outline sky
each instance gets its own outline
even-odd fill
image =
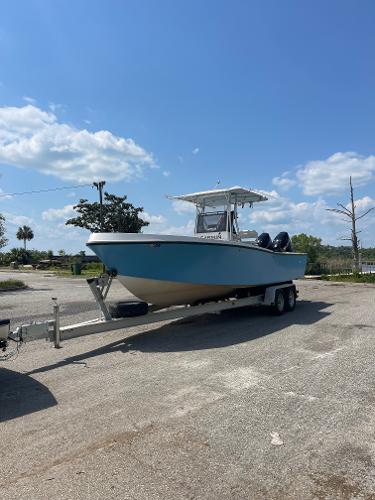
[[[64,221],[75,214],[73,207],[81,197],[94,201],[98,195],[91,183],[104,178],[108,192],[127,196],[132,204],[144,207],[146,219],[150,222],[146,232],[170,234],[192,234],[194,215],[189,205],[172,203],[165,196],[238,185],[268,192],[269,200],[241,213],[241,228],[269,232],[272,237],[285,230],[292,234],[303,232],[321,237],[325,243],[339,245],[348,233],[346,224],[326,208],[348,203],[348,177],[352,175],[358,214],[375,205],[375,2],[339,0],[307,2],[288,0],[188,0],[95,0],[4,0],[0,6],[0,211],[5,217],[9,244],[4,251],[21,244],[14,236],[19,225],[28,224],[36,234],[29,248],[75,251],[84,250],[89,231],[66,226]],[[375,211],[360,221],[362,246],[375,246]],[[20,195],[14,193],[55,189],[51,191]]]

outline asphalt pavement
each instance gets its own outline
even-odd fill
[[[272,318],[264,309],[246,309],[83,337],[62,343],[62,349],[54,349],[47,341],[28,342],[14,361],[0,362],[0,499],[164,499],[375,499],[375,362],[375,285],[345,284],[309,280],[297,282],[300,294],[296,311]],[[18,276],[30,285],[28,290],[0,294],[0,318],[11,317],[13,326],[25,321],[47,319],[51,316],[51,296],[58,297],[62,310],[62,324],[74,323],[94,317],[96,309],[84,280],[59,278],[30,273]],[[113,300],[123,298],[127,293],[116,282],[111,292]]]

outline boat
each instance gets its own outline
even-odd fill
[[[266,232],[258,237],[255,231],[239,231],[238,209],[247,205],[252,207],[254,203],[267,201],[267,197],[259,191],[236,186],[228,189],[218,189],[170,197],[170,199],[195,204],[196,214],[194,236],[183,236],[134,233],[92,233],[86,245],[100,258],[109,271],[115,274],[122,285],[139,299],[156,306],[168,306],[182,304],[195,304],[206,300],[232,296],[236,293],[251,293],[251,288],[291,281],[304,275],[306,264],[306,254],[293,252],[287,233],[280,233],[273,241]]]

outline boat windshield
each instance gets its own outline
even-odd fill
[[[198,214],[197,225],[197,233],[223,232],[230,230],[227,227],[227,214],[224,210],[219,212],[214,212],[204,213]],[[231,217],[233,222],[233,211]]]

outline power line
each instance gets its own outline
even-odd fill
[[[45,189],[36,190],[20,192],[8,193],[1,193],[0,191],[0,198],[4,197],[13,196],[44,193],[71,189],[76,189],[86,187],[90,187],[93,185],[91,184],[79,184],[81,185],[77,185],[60,187]]]

